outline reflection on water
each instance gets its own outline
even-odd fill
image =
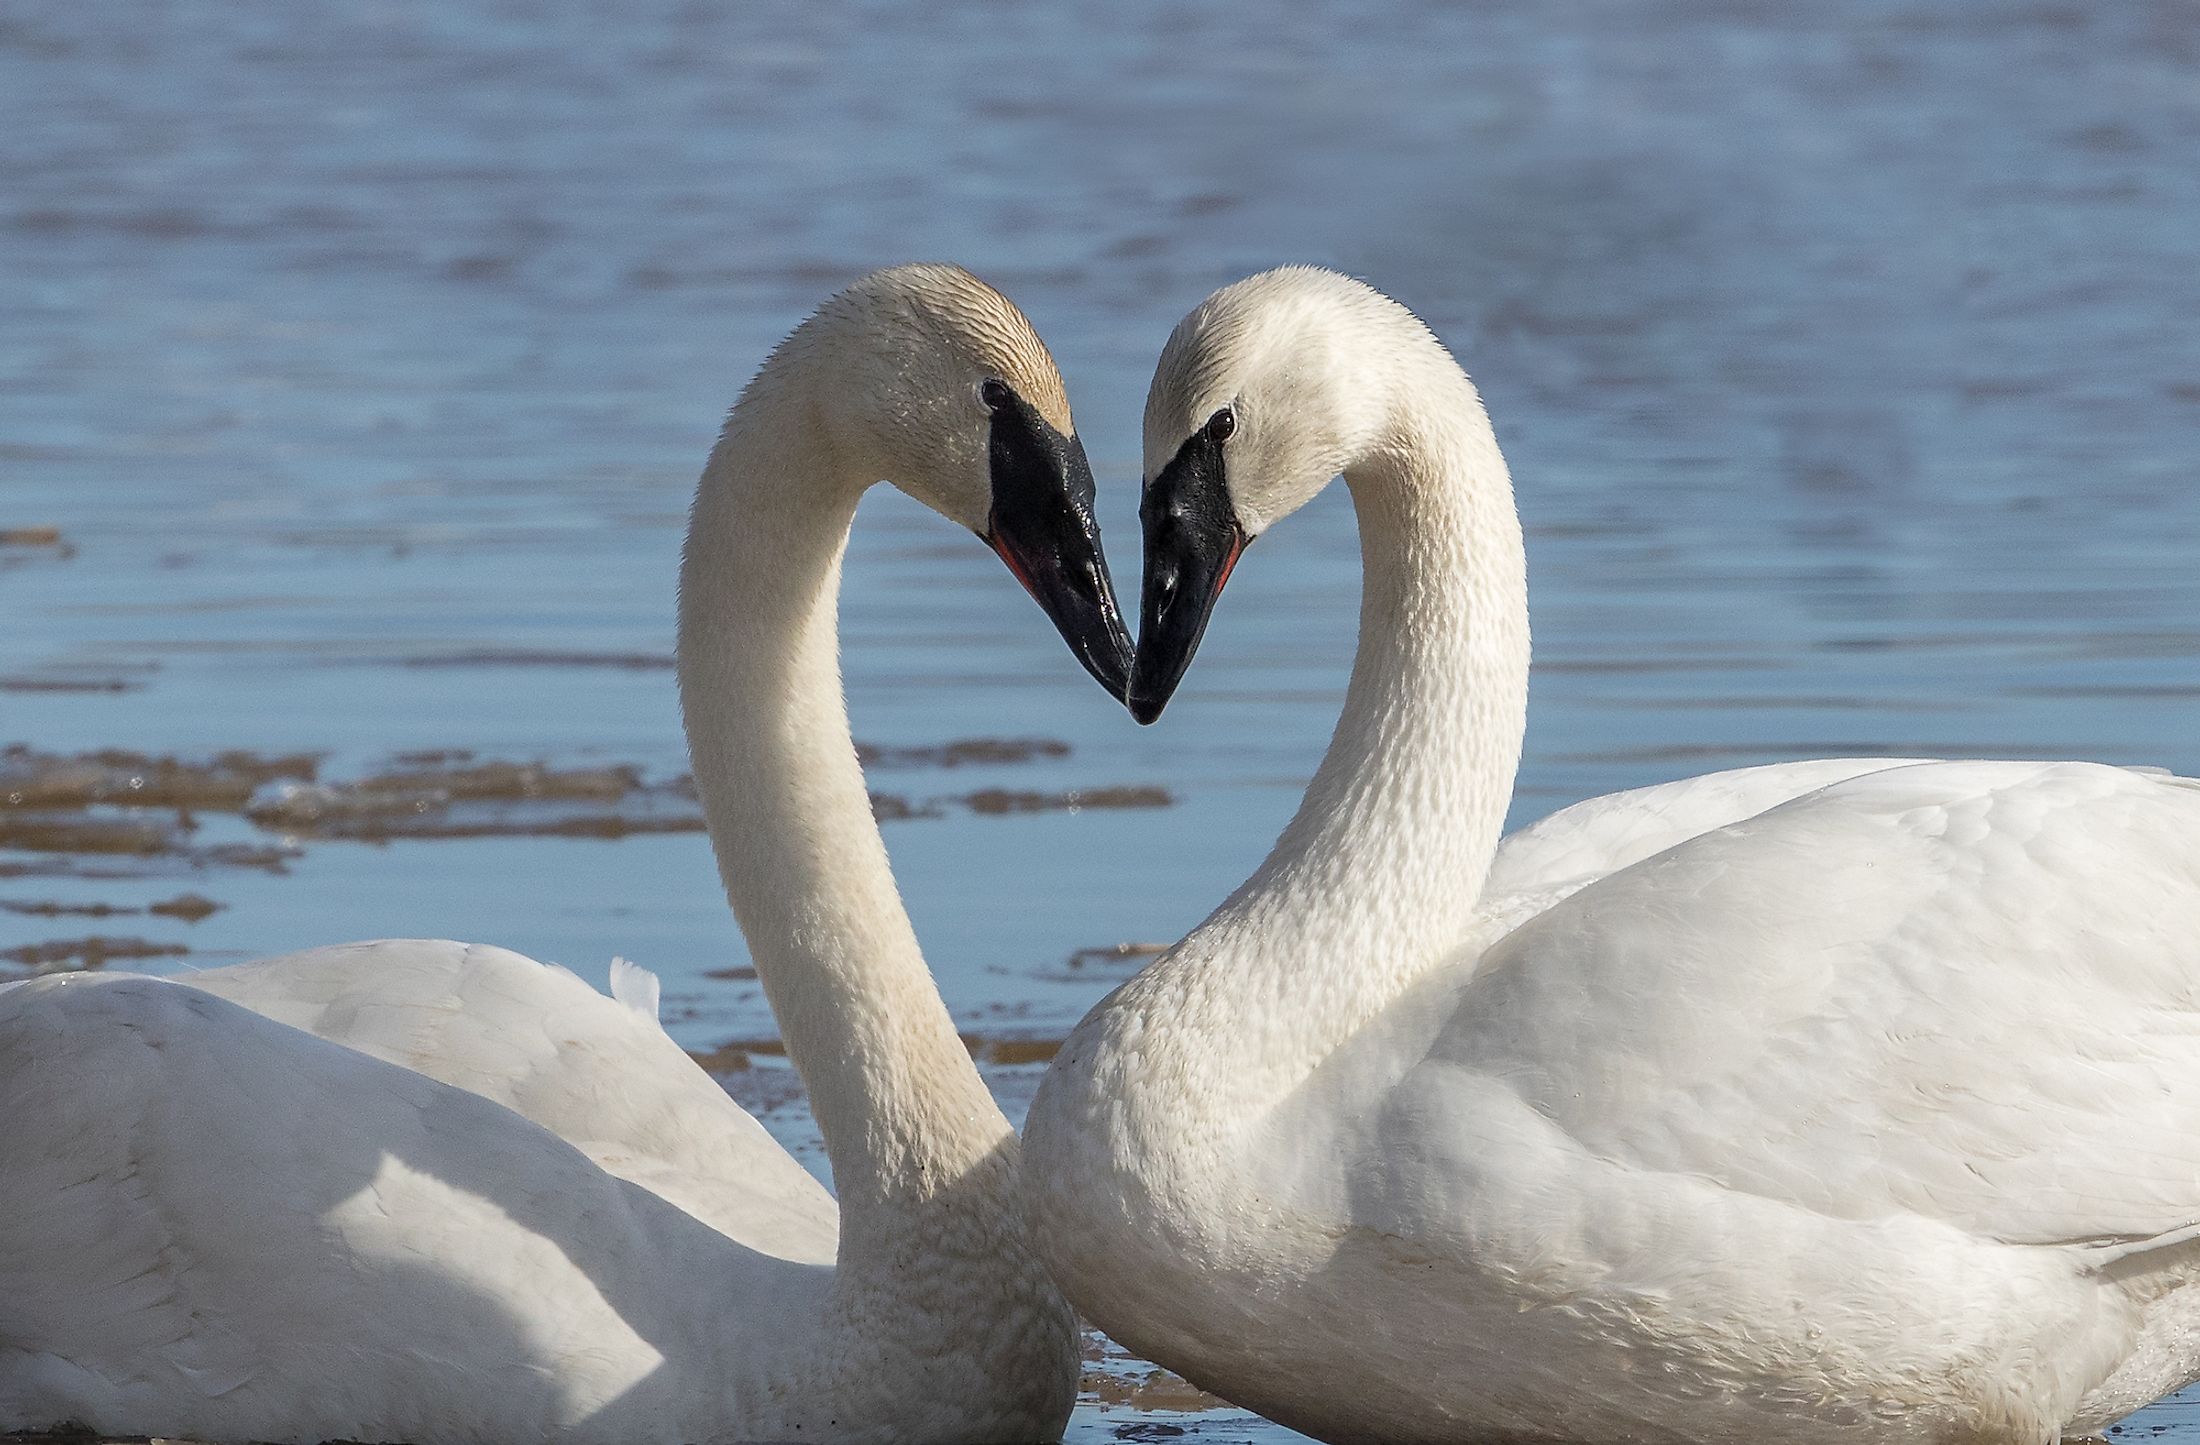
[[[400,754],[445,751],[667,781],[685,772],[668,664],[672,574],[687,493],[725,406],[764,350],[825,292],[875,264],[933,255],[969,262],[1028,307],[1068,371],[1120,574],[1134,574],[1138,412],[1150,359],[1174,318],[1214,285],[1275,261],[1317,259],[1359,271],[1421,310],[1477,374],[1513,463],[1530,532],[1538,658],[1520,818],[1587,794],[1720,766],[1828,752],[2063,754],[2200,769],[2200,265],[2200,32],[2179,4],[1763,7],[1699,0],[1545,6],[1360,0],[1249,17],[1138,1],[1098,9],[384,0],[334,9],[262,1],[134,9],[16,0],[0,30],[0,739],[51,753],[314,755],[320,779],[361,780]],[[1138,961],[1079,951],[1177,935],[1257,861],[1327,738],[1350,649],[1357,552],[1341,494],[1277,532],[1241,573],[1168,720],[1142,732],[1095,692],[1006,575],[954,530],[883,491],[864,506],[847,575],[847,668],[859,732],[888,750],[1000,735],[1060,739],[1064,752],[873,777],[882,794],[1003,798],[897,824],[888,841],[945,992],[975,1040],[1052,1038]],[[202,917],[0,912],[0,948],[109,936],[190,949],[181,967],[342,938],[404,933],[485,938],[595,971],[616,951],[663,972],[679,1036],[700,1050],[772,1033],[743,952],[696,834],[274,843],[245,817],[200,810],[178,848],[234,850],[162,877],[55,851],[0,850],[0,902],[139,910],[189,892],[222,907]],[[1021,810],[1017,797],[1158,788],[1168,810]],[[808,1126],[762,1058],[727,1080],[797,1140]],[[1037,1064],[986,1063],[1016,1105]],[[1093,1402],[1078,1438],[1108,1439],[1126,1420]]]

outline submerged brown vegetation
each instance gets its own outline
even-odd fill
[[[1103,1414],[1117,1411],[1166,1413],[1186,1416],[1233,1408],[1227,1401],[1204,1391],[1174,1373],[1130,1356],[1104,1335],[1088,1328],[1083,1337],[1080,1401],[1099,1406]],[[1117,1429],[1117,1438],[1132,1439],[1168,1438],[1197,1432],[1166,1425]]]
[[[972,812],[992,815],[1054,811],[1078,812],[1086,809],[1109,808],[1131,809],[1167,807],[1174,802],[1173,796],[1165,789],[1155,785],[1105,787],[1049,793],[1019,790],[987,789],[964,795],[961,800]]]
[[[1059,1038],[997,1037],[966,1032],[958,1036],[973,1060],[981,1064],[1011,1067],[1051,1061],[1064,1041]],[[751,1069],[755,1059],[784,1060],[786,1053],[784,1042],[777,1038],[734,1039],[709,1050],[691,1051],[689,1057],[711,1074],[743,1073]]]
[[[103,917],[144,914],[178,918],[186,922],[196,922],[222,909],[226,906],[192,892],[141,907],[103,903],[71,903],[54,900],[18,900],[0,899],[0,911],[38,917]]]
[[[261,785],[277,779],[312,780],[318,767],[317,756],[309,754],[264,756],[242,751],[225,751],[201,762],[120,749],[105,749],[73,755],[55,755],[15,744],[0,749],[0,800],[10,809],[77,808],[100,804],[221,811],[239,810]]]
[[[1113,944],[1079,949],[1068,956],[1067,963],[1072,970],[1142,961],[1167,951],[1170,945],[1161,943],[1135,942],[1121,942]]]
[[[400,754],[387,767],[344,781],[323,779],[320,755],[226,751],[200,761],[117,749],[55,755],[17,744],[0,749],[0,849],[63,854],[188,855],[198,813],[232,814],[285,839],[383,842],[396,839],[507,836],[623,837],[633,834],[701,830],[703,822],[690,779],[648,780],[637,766],[618,764],[561,768],[542,762],[481,759],[462,749]],[[933,818],[957,810],[986,816],[1099,808],[1164,808],[1174,801],[1163,787],[1136,785],[1054,790],[984,789],[925,797],[874,792],[873,811],[881,821]],[[1069,745],[1051,739],[976,739],[923,746],[859,745],[859,756],[881,770],[1016,764],[1068,756]],[[200,862],[268,867],[269,858],[207,852],[194,858]]]
[[[35,693],[118,693],[133,690],[143,685],[121,678],[84,678],[21,676],[0,676],[0,692]]]
[[[980,764],[1020,764],[1036,760],[1068,757],[1072,751],[1066,742],[1044,738],[975,738],[954,740],[937,745],[893,746],[857,743],[858,758],[868,770],[931,767],[949,768]]]
[[[242,868],[280,874],[310,845],[334,841],[379,844],[416,840],[510,837],[565,837],[610,840],[645,834],[701,832],[705,823],[691,778],[649,778],[638,765],[593,763],[579,766],[488,758],[455,747],[407,752],[355,777],[329,778],[323,754],[228,750],[198,758],[116,749],[56,754],[15,743],[0,748],[0,879],[141,880]],[[873,814],[882,822],[1170,806],[1174,800],[1163,787],[1132,785],[1047,790],[988,787],[962,792],[873,792]],[[1019,766],[1068,758],[1070,745],[1051,738],[977,738],[922,745],[857,744],[865,767],[882,772]],[[96,967],[110,959],[185,953],[184,944],[95,936],[24,943],[0,956],[30,968]],[[0,897],[0,912],[30,919],[147,914],[193,922],[223,905],[192,891],[149,905]]]
[[[559,769],[537,762],[475,761],[466,753],[412,754],[390,768],[341,784],[305,781],[266,791],[242,809],[243,816],[261,828],[293,838],[382,842],[402,838],[454,838],[496,836],[568,836],[614,838],[645,832],[691,831],[701,827],[700,815],[687,791],[676,783],[652,785],[631,765]]]
[[[140,938],[93,935],[75,939],[52,940],[0,950],[0,959],[38,969],[46,969],[60,963],[72,963],[84,968],[97,968],[114,959],[139,959],[187,954],[190,950],[183,945],[157,942]]]

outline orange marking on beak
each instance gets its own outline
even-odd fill
[[[1241,534],[1233,540],[1231,548],[1220,569],[1210,597],[1218,597],[1229,579],[1247,544],[1247,539]]]
[[[1036,601],[1041,600],[1033,581],[1019,560],[1010,549],[1004,540],[988,537],[987,541],[1025,591]]]

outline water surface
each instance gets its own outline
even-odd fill
[[[2200,168],[2200,29],[2184,4],[1768,7],[1714,0],[1569,5],[1342,3],[1252,16],[1135,1],[1103,8],[520,3],[102,6],[18,0],[0,20],[0,627],[0,740],[60,751],[313,753],[326,777],[355,778],[423,750],[676,778],[685,768],[669,669],[672,573],[687,494],[725,406],[767,347],[826,292],[879,263],[960,259],[1027,307],[1066,369],[1123,587],[1134,588],[1138,413],[1151,357],[1176,317],[1215,284],[1287,259],[1347,267],[1418,308],[1478,377],[1513,465],[1529,533],[1538,664],[1516,822],[1593,793],[1735,764],[1842,752],[2069,755],[2200,770]],[[1259,859],[1327,739],[1352,647],[1357,551],[1341,490],[1268,538],[1240,574],[1167,720],[1141,731],[1091,687],[1002,569],[957,531],[883,489],[863,506],[848,568],[846,667],[859,737],[894,747],[1013,735],[1068,745],[1034,761],[878,774],[898,794],[1158,786],[1168,809],[989,814],[958,807],[889,825],[894,861],[948,1001],[986,1041],[1055,1039],[1128,967],[1077,950],[1178,936]],[[186,969],[346,937],[423,933],[491,940],[597,974],[619,952],[662,973],[677,1035],[699,1051],[772,1036],[699,834],[305,842],[282,870],[232,865],[53,873],[50,855],[0,851],[0,902],[138,907],[191,891],[218,913],[100,917],[95,930],[189,950],[148,964]],[[1077,1438],[1283,1438],[1230,1412],[1189,1420],[1090,1403]],[[799,1104],[763,1055],[733,1086],[814,1154]],[[92,933],[85,916],[0,911],[0,948]],[[198,842],[264,843],[263,830],[207,814]],[[992,1068],[1018,1110],[1037,1066]]]

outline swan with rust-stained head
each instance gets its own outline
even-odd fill
[[[1714,775],[1584,802],[1500,842],[1525,728],[1529,651],[1524,549],[1507,470],[1475,389],[1435,336],[1399,304],[1338,274],[1289,268],[1224,288],[1180,324],[1161,357],[1146,411],[1146,578],[1129,707],[1150,722],[1172,695],[1240,552],[1341,473],[1357,513],[1365,573],[1357,653],[1340,722],[1299,810],[1256,873],[1180,944],[1088,1014],[1054,1060],[1025,1125],[1025,1183],[1036,1238],[1074,1304],[1130,1348],[1220,1394],[1329,1441],[1616,1442],[2049,1441],[2102,1426],[2200,1374],[2200,783],[2085,763],[1815,761]]]
[[[835,627],[840,567],[858,498],[882,476],[988,541],[1041,603],[1093,675],[1120,697],[1128,654],[1090,517],[1091,480],[1051,358],[1017,308],[960,269],[922,265],[877,273],[831,300],[780,346],[734,406],[698,489],[680,578],[679,676],[694,773],[724,883],[824,1135],[839,1200],[829,1197],[656,1028],[654,982],[636,970],[614,980],[624,1004],[514,954],[433,942],[360,945],[195,976],[194,984],[118,976],[53,977],[0,988],[0,1430],[76,1421],[104,1434],[265,1441],[1031,1441],[1059,1434],[1079,1375],[1074,1320],[1030,1248],[1015,1205],[1016,1140],[973,1068],[926,970],[872,819],[843,704]]]

